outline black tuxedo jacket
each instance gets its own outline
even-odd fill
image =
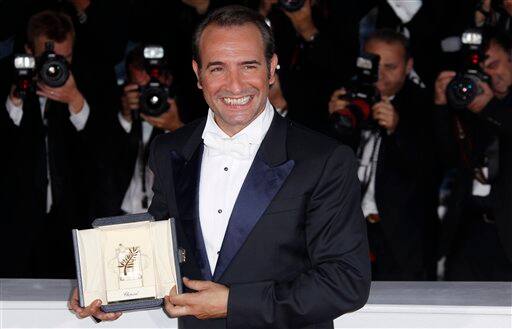
[[[131,130],[128,134],[120,124],[117,119],[110,131],[106,132],[108,138],[98,141],[96,148],[100,155],[96,164],[97,165],[94,190],[95,189],[93,209],[94,217],[99,217],[114,216],[123,214],[121,207],[127,190],[132,179],[137,161],[142,133],[142,125],[134,122]],[[151,141],[157,136],[165,132],[163,130],[153,127],[148,145],[143,150],[146,163],[149,152],[149,146]]]
[[[3,217],[4,233],[1,240],[13,251],[6,254],[13,258],[10,266],[1,268],[0,274],[4,277],[51,277],[72,278],[75,274],[72,246],[71,232],[73,228],[88,228],[89,198],[89,185],[90,177],[89,164],[91,159],[86,129],[78,132],[69,119],[69,110],[66,104],[48,100],[46,107],[47,126],[43,124],[38,96],[25,99],[23,106],[23,116],[19,126],[15,126],[11,120],[4,115],[8,129],[7,142],[11,151],[5,161],[9,169],[2,173],[6,184],[1,186],[10,192],[9,202],[2,205],[2,209],[6,209],[7,216]],[[50,175],[52,194],[52,205],[50,213],[46,214],[47,200],[47,171]],[[52,250],[52,257],[47,256],[47,250]],[[3,105],[0,110],[7,113]]]
[[[357,164],[351,151],[332,140],[294,124],[276,113],[243,184],[232,213],[225,235],[216,268],[210,271],[200,227],[198,211],[198,191],[203,145],[201,137],[206,120],[197,121],[173,133],[157,137],[153,143],[149,161],[155,175],[154,196],[149,212],[157,218],[176,217],[179,243],[186,251],[188,260],[182,265],[182,274],[195,279],[212,280],[230,287],[227,318],[203,321],[190,317],[179,318],[180,328],[333,328],[332,320],[344,313],[353,311],[363,306],[368,298],[370,283],[370,271],[365,226],[360,207],[359,182],[356,175]]]

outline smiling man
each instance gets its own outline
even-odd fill
[[[271,31],[260,15],[244,7],[230,6],[214,12],[199,26],[195,38],[195,52],[193,67],[210,110],[207,118],[155,139],[150,156],[150,166],[155,174],[153,200],[149,211],[157,218],[175,217],[179,244],[186,252],[186,261],[181,267],[186,292],[177,296],[174,290],[165,299],[165,310],[170,316],[179,317],[179,328],[333,328],[333,319],[363,306],[369,296],[370,275],[365,225],[361,211],[356,159],[349,149],[330,139],[301,127],[277,115],[268,100],[269,86],[274,82],[277,63]],[[76,309],[83,316],[91,313],[100,318],[113,319],[119,315],[102,313],[91,307],[85,310]]]

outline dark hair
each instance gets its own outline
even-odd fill
[[[238,5],[230,5],[218,9],[209,14],[201,23],[196,30],[193,39],[193,47],[192,51],[193,55],[193,59],[197,62],[198,66],[201,67],[200,52],[199,45],[202,34],[207,27],[211,25],[216,25],[222,27],[226,27],[241,26],[247,24],[254,24],[259,30],[261,34],[265,51],[265,56],[267,63],[267,67],[270,67],[270,63],[275,50],[274,39],[272,32],[269,26],[267,25],[263,16],[254,10]]]
[[[489,27],[483,30],[483,43],[482,48],[485,52],[489,50],[491,43],[494,43],[501,47],[509,56],[512,56],[512,36],[507,32],[502,29],[494,27]]]
[[[408,60],[411,56],[409,41],[404,35],[398,32],[388,28],[379,29],[374,31],[367,37],[365,41],[365,45],[372,41],[380,41],[385,43],[390,44],[396,43],[400,45],[404,48],[405,56],[405,60]]]
[[[75,32],[71,18],[67,14],[50,10],[46,10],[33,15],[29,20],[27,30],[27,44],[32,50],[34,47],[35,38],[42,36],[46,36],[47,38],[56,42],[64,42],[69,34],[74,42]]]

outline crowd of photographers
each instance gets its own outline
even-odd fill
[[[368,231],[373,280],[423,280],[512,281],[512,12],[512,0],[414,0],[410,1],[376,0],[177,0],[171,1],[20,0],[0,2],[0,143],[4,156],[0,166],[1,247],[4,254],[0,277],[71,278],[75,276],[71,230],[89,228],[94,218],[146,211],[152,197],[152,174],[147,165],[149,145],[157,135],[171,132],[208,113],[191,67],[192,39],[196,25],[212,10],[227,4],[242,4],[260,12],[274,32],[279,60],[278,77],[270,92],[270,101],[278,113],[351,146],[358,157],[362,196],[361,204]]]

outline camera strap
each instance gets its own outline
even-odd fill
[[[361,183],[361,190],[363,198],[367,192],[373,177],[376,173],[378,157],[381,140],[380,131],[371,130],[369,131],[363,131],[361,134],[361,138],[360,147],[358,148],[357,155],[359,162],[360,167],[364,165],[364,174],[360,177]],[[365,151],[368,147],[372,147],[370,156],[368,159],[368,164],[363,163],[364,159],[363,158]],[[371,142],[373,145],[369,146]]]

